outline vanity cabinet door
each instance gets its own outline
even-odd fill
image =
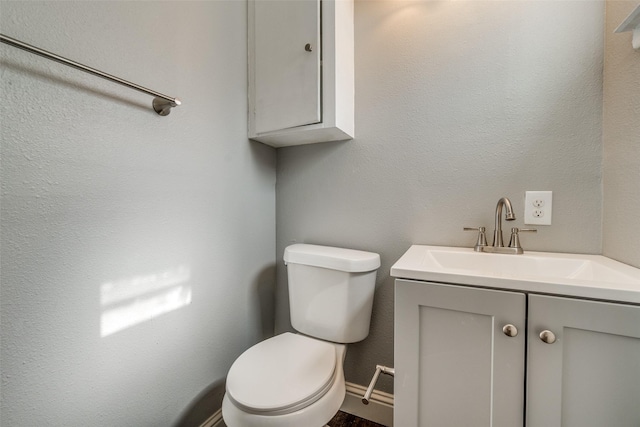
[[[525,294],[396,279],[395,290],[395,332],[394,425],[402,427],[433,426],[441,427],[480,426],[507,427],[522,426],[524,406],[524,366],[526,326],[526,298]]]
[[[529,295],[528,369],[527,376],[527,427],[640,427],[640,306],[636,306],[547,296]],[[547,342],[542,341],[540,335],[545,331],[551,331],[542,336]]]

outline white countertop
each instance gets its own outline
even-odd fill
[[[521,255],[507,255],[475,252],[472,248],[414,245],[391,267],[391,276],[399,278],[530,292],[630,303],[640,305],[640,269],[621,263],[600,255],[571,254],[528,251]]]

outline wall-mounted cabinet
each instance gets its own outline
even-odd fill
[[[526,293],[486,289],[398,279],[396,283],[395,310],[395,392],[394,425],[405,427],[456,426],[599,427],[606,426],[637,427],[640,423],[640,306]]]
[[[354,135],[354,107],[353,0],[250,0],[248,4],[248,48],[249,138],[276,147],[352,139]]]

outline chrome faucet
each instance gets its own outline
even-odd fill
[[[511,202],[508,198],[504,197],[497,202],[495,216],[495,225],[493,242],[492,246],[488,246],[486,242],[485,227],[481,227],[473,228],[465,227],[464,231],[478,231],[478,237],[475,245],[474,250],[478,252],[483,252],[509,254],[522,254],[523,250],[520,244],[518,233],[527,231],[536,233],[537,229],[521,229],[514,227],[511,230],[511,238],[508,247],[504,247],[502,227],[502,216],[503,208],[506,209],[505,216],[505,220],[512,221],[516,219]]]
[[[511,202],[508,198],[504,197],[498,200],[496,207],[495,216],[495,225],[493,243],[493,247],[504,247],[503,239],[502,226],[502,215],[503,205],[506,209],[505,220],[512,221],[516,219],[513,210]]]

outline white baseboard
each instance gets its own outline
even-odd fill
[[[340,409],[342,411],[374,422],[389,427],[393,427],[393,395],[385,392],[374,390],[367,406],[362,403],[362,398],[367,388],[356,384],[347,382],[345,399]],[[222,418],[222,411],[220,408],[208,419],[199,427],[220,427],[224,426]]]
[[[345,399],[341,408],[342,411],[383,425],[389,427],[393,427],[393,406],[394,398],[392,394],[374,390],[369,400],[369,405],[362,404],[362,398],[366,391],[367,387],[352,383],[347,382],[346,387],[347,391]]]
[[[218,409],[215,413],[204,422],[200,427],[220,427],[224,426],[223,422],[222,413],[222,409]]]

